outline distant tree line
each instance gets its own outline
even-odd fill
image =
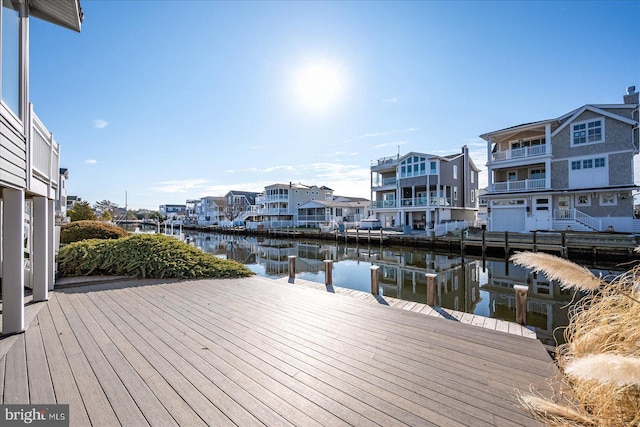
[[[158,211],[150,211],[145,209],[135,210],[128,210],[123,215],[118,205],[108,200],[103,200],[95,203],[92,207],[87,201],[75,203],[72,208],[67,210],[67,215],[70,219],[70,221],[93,220],[111,221],[116,220],[156,220],[160,218]]]

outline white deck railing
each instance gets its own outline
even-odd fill
[[[555,209],[554,212],[554,220],[573,220],[583,224],[592,229],[596,231],[602,231],[602,220],[590,216],[576,209]]]
[[[515,181],[497,182],[492,184],[491,191],[494,192],[513,192],[517,191],[538,190],[546,188],[546,179],[543,178],[539,179],[532,179]]]
[[[546,153],[546,145],[537,145],[537,146],[518,148],[492,153],[492,161],[497,162],[509,160],[540,156]]]

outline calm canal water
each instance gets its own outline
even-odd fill
[[[270,278],[280,278],[288,275],[288,256],[296,255],[296,278],[325,284],[324,260],[333,259],[333,285],[362,291],[370,292],[370,266],[378,265],[380,295],[427,304],[427,289],[425,273],[436,273],[437,306],[502,320],[515,321],[515,300],[514,285],[529,285],[527,322],[530,328],[535,328],[538,337],[544,344],[553,345],[564,342],[562,328],[568,324],[568,313],[574,296],[572,292],[561,290],[558,283],[549,280],[541,274],[533,274],[527,269],[502,261],[483,261],[477,258],[438,253],[411,248],[387,247],[347,244],[330,241],[272,239],[264,237],[238,236],[186,231],[189,243],[221,258],[232,259],[244,264],[259,276]],[[623,271],[607,266],[587,266],[596,274],[605,277],[614,277]]]

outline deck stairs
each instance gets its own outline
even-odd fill
[[[570,231],[581,231],[590,232],[597,231],[575,220],[564,219],[562,220],[553,220],[553,230],[564,231],[568,230],[570,226]]]

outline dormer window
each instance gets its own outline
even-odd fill
[[[598,119],[572,124],[572,145],[578,145],[596,143],[604,142],[604,121],[603,117]]]

